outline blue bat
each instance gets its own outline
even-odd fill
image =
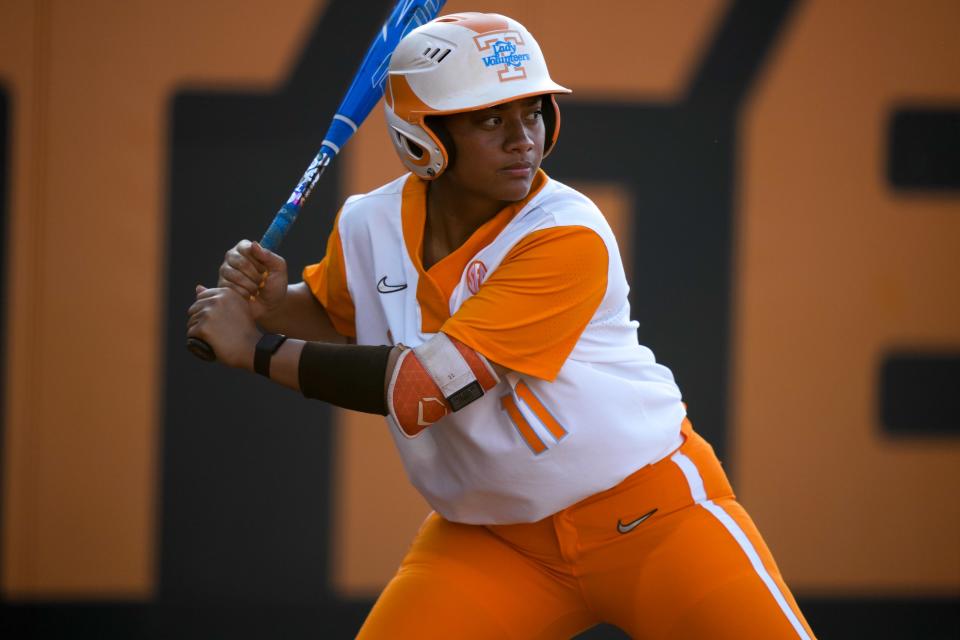
[[[355,76],[328,128],[319,151],[303,175],[285,204],[279,210],[261,240],[261,246],[274,252],[282,242],[320,177],[382,96],[391,56],[400,40],[412,30],[436,17],[446,0],[399,0],[369,47]],[[197,357],[210,361],[215,360],[215,353],[207,343],[197,338],[187,338],[187,348]]]

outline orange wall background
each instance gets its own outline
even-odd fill
[[[960,104],[960,5],[949,0],[846,2],[809,0],[795,9],[741,112],[734,258],[730,441],[737,491],[765,534],[790,585],[800,594],[957,594],[960,590],[959,440],[893,440],[883,437],[875,411],[873,376],[880,353],[893,345],[960,346],[960,197],[894,194],[884,178],[886,116],[902,100]],[[170,99],[185,86],[230,86],[270,93],[283,84],[311,26],[324,12],[323,0],[285,0],[282,11],[269,1],[9,0],[0,3],[0,81],[12,99],[6,359],[0,588],[5,598],[150,598],[156,589],[161,333]],[[444,11],[477,9],[507,13],[529,26],[543,46],[555,78],[583,99],[669,103],[680,100],[729,2],[600,1],[588,16],[580,3],[539,0],[470,2],[451,0]],[[380,419],[343,412],[338,418],[332,584],[345,596],[374,595],[391,574],[428,507],[409,487]],[[343,154],[343,195],[375,187],[400,172],[376,110]],[[600,203],[630,252],[630,195],[607,183],[578,185]],[[391,531],[372,525],[385,512],[395,516]],[[561,146],[557,153],[598,153]],[[604,51],[603,62],[585,52]]]
[[[7,377],[3,477],[2,588],[8,597],[150,597],[156,584],[155,564],[160,363],[167,161],[169,150],[168,111],[174,91],[193,84],[272,90],[283,81],[322,2],[286,0],[284,13],[273,10],[271,3],[118,1],[10,0],[0,3],[0,79],[12,97],[12,129],[8,293]]]
[[[952,34],[960,19],[960,3],[947,1],[912,4],[887,0],[873,3],[814,2],[801,5],[741,119],[744,133],[738,234],[732,429],[737,490],[775,549],[784,574],[803,592],[874,594],[956,594],[960,588],[960,503],[954,493],[960,482],[960,441],[884,437],[878,412],[876,373],[883,354],[899,347],[959,350],[960,330],[960,193],[894,193],[886,178],[887,125],[892,109],[907,104],[960,105],[960,45]]]

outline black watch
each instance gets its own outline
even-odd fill
[[[286,341],[287,337],[281,334],[264,334],[259,340],[255,348],[254,369],[257,373],[266,377],[270,378],[270,362],[272,357],[284,342]]]

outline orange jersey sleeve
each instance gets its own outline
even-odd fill
[[[306,266],[302,275],[313,294],[324,307],[335,329],[342,335],[348,337],[356,338],[355,317],[355,308],[347,286],[346,268],[339,231],[339,213],[328,240],[326,256],[318,263]]]
[[[490,360],[510,369],[550,381],[554,380],[606,293],[609,255],[605,244],[594,230],[579,226],[566,226],[546,229],[532,233],[519,242],[489,276],[475,295],[468,299],[442,327],[442,331],[475,349]]]

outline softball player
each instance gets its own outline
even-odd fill
[[[198,287],[187,334],[210,342],[224,363],[253,370],[313,397],[347,408],[384,414],[411,481],[434,508],[360,632],[361,638],[567,638],[602,621],[614,624],[636,638],[813,638],[760,535],[735,497],[710,446],[692,430],[672,374],[637,339],[627,300],[628,287],[614,236],[593,202],[543,173],[539,164],[556,142],[561,118],[554,95],[570,91],[552,81],[537,42],[521,24],[501,15],[468,13],[444,16],[409,33],[393,55],[384,99],[390,137],[409,173],[368,194],[348,198],[337,218],[322,261],[305,269],[302,282],[289,287],[283,259],[245,240],[227,253],[217,290]]]

